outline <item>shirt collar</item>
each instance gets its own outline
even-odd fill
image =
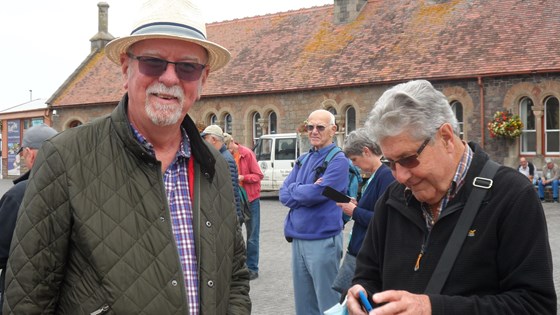
[[[190,158],[191,154],[190,141],[185,129],[181,125],[180,129],[181,129],[182,138],[181,145],[179,149],[176,154],[177,157],[181,157]],[[155,151],[152,144],[130,123],[130,127],[136,139],[151,155],[155,157]]]

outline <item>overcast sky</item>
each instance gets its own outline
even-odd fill
[[[9,0],[2,3],[0,11],[0,88],[0,110],[7,108],[39,98],[48,99],[72,73],[88,55],[90,50],[90,40],[98,31],[98,0]],[[199,0],[202,10],[206,12],[208,22],[220,21],[291,10],[333,3],[333,0]],[[109,5],[109,32],[116,38],[130,33],[133,20],[126,12],[140,0],[105,0]]]

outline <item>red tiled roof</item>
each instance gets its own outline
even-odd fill
[[[99,104],[119,101],[124,93],[123,82],[121,68],[105,57],[104,50],[95,54],[74,73],[74,77],[70,77],[58,91],[50,98],[49,103],[54,106],[66,106],[86,104]]]
[[[205,95],[215,96],[245,93],[264,93],[274,91],[309,89],[333,86],[370,84],[420,78],[448,78],[498,74],[560,71],[560,0],[523,1],[517,0],[449,0],[438,5],[426,0],[370,0],[355,21],[341,25],[333,24],[333,5],[209,24],[207,30],[210,39],[228,48],[232,54],[232,61],[225,68],[212,74],[204,91]],[[83,75],[80,81],[69,87],[81,91],[70,91],[56,100],[55,104],[74,103],[91,103],[93,99],[118,100],[122,94],[120,70],[105,58],[101,58],[90,67],[92,74]]]

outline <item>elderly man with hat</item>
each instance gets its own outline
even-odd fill
[[[105,48],[106,56],[121,67],[126,93],[111,114],[79,127],[67,130],[43,145],[36,160],[41,166],[35,168],[22,204],[20,217],[14,233],[6,277],[5,314],[249,314],[251,310],[249,291],[249,274],[245,261],[245,245],[235,210],[233,190],[227,163],[218,152],[202,139],[188,111],[199,98],[210,73],[224,67],[231,56],[225,48],[208,40],[202,16],[191,1],[151,0],[144,4],[131,35],[113,40]]]
[[[236,207],[236,212],[238,216],[240,226],[244,221],[243,216],[241,209],[240,193],[239,189],[238,174],[238,169],[236,164],[234,158],[227,148],[224,141],[224,134],[222,129],[217,125],[210,125],[204,129],[201,133],[201,137],[206,141],[211,144],[214,148],[220,152],[228,164],[232,182],[234,192]]]
[[[42,146],[43,142],[57,134],[56,130],[44,124],[40,124],[29,128],[24,133],[23,142],[16,154],[22,154],[27,170],[25,173],[13,181],[14,186],[5,193],[0,200],[0,269],[5,270],[9,254],[10,246],[18,212],[20,206],[26,189],[31,170],[35,162],[38,150]],[[2,305],[4,288],[5,272],[0,275],[0,306]],[[0,315],[2,313],[0,308]]]
[[[552,186],[553,198],[553,202],[558,203],[558,197],[559,179],[560,175],[559,168],[557,164],[553,162],[551,158],[547,157],[545,160],[545,165],[542,171],[542,177],[538,179],[537,183],[538,185],[538,191],[540,199],[543,203],[545,200],[544,196],[545,186]]]

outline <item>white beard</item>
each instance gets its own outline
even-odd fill
[[[159,83],[153,83],[146,91],[146,98],[145,109],[148,116],[155,125],[166,126],[176,124],[182,117],[182,111],[184,100],[184,94],[182,89],[178,86],[167,87],[163,84]],[[156,102],[152,103],[148,102],[150,94],[161,94],[177,98],[178,104],[161,104]]]

